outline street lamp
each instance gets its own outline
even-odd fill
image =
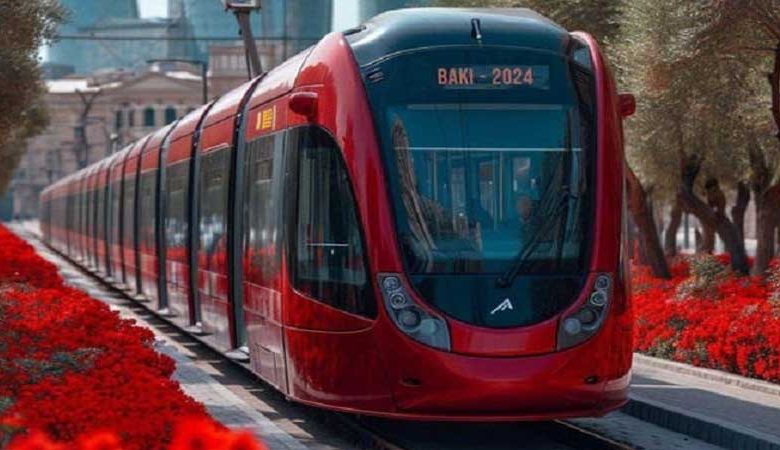
[[[261,10],[261,0],[222,0],[226,10],[232,10],[235,14],[244,43],[245,49],[245,53],[249,62],[250,79],[262,74],[262,66],[259,58],[257,49],[251,29],[250,14],[253,10]]]
[[[199,60],[186,59],[174,58],[165,58],[163,59],[151,59],[147,60],[147,64],[170,62],[176,62],[189,64],[193,65],[200,66],[201,70],[203,104],[208,103],[208,91],[207,68],[208,67],[206,62]]]

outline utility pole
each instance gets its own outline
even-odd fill
[[[262,67],[251,28],[250,15],[252,11],[261,9],[261,0],[223,0],[226,9],[233,11],[236,17],[244,44],[246,56],[249,63],[249,78],[252,79],[262,73]]]
[[[96,98],[103,92],[98,88],[93,90],[87,91],[76,90],[82,103],[82,110],[79,116],[79,120],[74,128],[76,159],[79,169],[85,168],[88,164],[89,152],[89,144],[87,134],[87,127],[89,114]]]

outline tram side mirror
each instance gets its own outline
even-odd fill
[[[636,110],[636,100],[634,95],[629,93],[624,93],[618,95],[618,100],[620,111],[621,116],[624,118],[628,117],[634,114]]]
[[[291,95],[289,101],[289,108],[295,113],[305,116],[311,119],[317,114],[318,95],[314,92],[296,92]]]

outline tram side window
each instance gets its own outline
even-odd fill
[[[278,163],[282,156],[283,134],[277,133],[273,135],[263,136],[248,144],[246,156],[246,163],[244,223],[244,238],[245,280],[267,287],[279,270],[278,233],[278,222],[281,212],[278,206],[282,204],[277,199],[280,194],[279,186],[281,177],[279,172],[274,178],[274,170],[279,171]]]
[[[98,201],[99,189],[95,187],[95,189],[90,192],[90,231],[89,229],[90,235],[93,239],[97,239],[98,235],[97,234],[98,224],[97,226],[98,210]],[[93,241],[93,247],[91,250],[94,254],[97,243]],[[93,257],[95,256],[93,253]]]
[[[229,148],[224,148],[218,150],[210,151],[202,156],[202,161],[200,173],[200,187],[199,250],[200,254],[199,259],[204,266],[213,270],[218,270],[226,265],[225,251],[227,242],[227,217],[229,161],[230,157]]]
[[[154,170],[143,173],[141,176],[140,206],[139,240],[141,248],[151,253],[155,253],[155,199],[156,179],[157,171]]]
[[[110,239],[112,245],[118,245],[120,238],[121,220],[119,220],[119,216],[121,209],[120,205],[121,197],[121,179],[118,179],[111,182],[110,197],[109,223]]]
[[[74,219],[74,209],[75,199],[73,195],[69,193],[66,197],[65,222],[65,229],[69,231],[73,229]]]
[[[135,230],[135,218],[134,218],[136,209],[135,204],[136,177],[132,175],[125,177],[124,191],[125,195],[124,201],[123,218],[124,227],[123,230],[123,242],[126,248],[133,248],[134,243],[133,238]]]
[[[83,181],[80,186],[79,193],[79,233],[82,237],[86,235],[87,225],[87,210],[86,193]],[[83,257],[85,250],[83,246],[84,243],[82,239],[81,243],[82,247],[81,249]]]
[[[299,146],[297,224],[294,257],[294,284],[297,289],[318,300],[345,311],[369,317],[375,317],[376,309],[367,275],[361,232],[355,209],[355,203],[346,169],[338,145],[324,130],[312,127],[297,130],[299,135],[297,142]]]
[[[90,217],[89,215],[90,211],[89,198],[90,192],[88,191],[86,181],[83,184],[81,194],[82,207],[81,214],[82,214],[81,233],[85,236],[89,236]],[[88,250],[86,246],[86,242],[83,242],[85,246],[83,250],[85,257]]]
[[[103,213],[104,201],[103,202],[104,194],[104,187],[98,186],[95,192],[95,231],[94,231],[96,239],[100,240],[104,239],[103,233],[104,217]]]
[[[183,261],[185,257],[188,229],[188,192],[189,168],[190,160],[186,159],[168,167],[166,171],[166,207],[165,236],[168,255],[172,260]]]

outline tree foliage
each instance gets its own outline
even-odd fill
[[[46,114],[40,99],[42,93],[38,55],[38,50],[42,44],[53,37],[58,23],[64,19],[65,11],[56,0],[5,0],[0,3],[0,62],[0,117],[0,191],[4,191],[12,173],[22,154],[25,140],[41,131],[46,126]]]

